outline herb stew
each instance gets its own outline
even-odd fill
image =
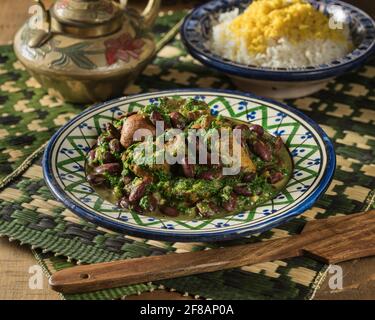
[[[275,196],[287,184],[293,169],[291,157],[281,138],[270,135],[259,125],[250,124],[219,116],[215,117],[211,115],[209,106],[204,101],[163,98],[156,103],[150,104],[140,111],[128,113],[106,125],[93,149],[89,152],[86,164],[87,179],[93,187],[102,197],[124,209],[133,211],[140,214],[178,219],[204,219],[223,216],[251,209]],[[234,164],[229,161],[213,161],[214,147],[212,137],[214,131],[219,132],[223,128],[228,131],[231,143],[235,144],[234,132],[240,130],[239,151],[240,167],[235,175],[223,175],[223,169]],[[155,146],[161,138],[167,141],[163,152],[172,156],[181,155],[176,164],[161,163],[156,161],[158,151]],[[194,154],[198,162],[201,152],[201,141],[205,141],[207,164],[194,164],[189,160],[188,155]],[[198,130],[199,140],[193,152],[190,144],[192,137],[187,133],[192,129]],[[135,141],[135,134],[138,129],[144,129],[146,133],[144,139]],[[137,149],[151,145],[152,153],[147,157]],[[176,129],[180,129],[183,135],[167,137]],[[158,134],[157,123],[164,125],[165,130]],[[144,157],[143,162],[138,161],[141,153]],[[221,135],[218,144],[223,144]],[[230,150],[235,151],[233,145]]]

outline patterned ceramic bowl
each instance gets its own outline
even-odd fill
[[[269,68],[240,64],[221,57],[210,50],[210,41],[212,26],[217,23],[220,14],[238,8],[243,11],[253,0],[234,0],[218,1],[214,0],[207,3],[197,8],[186,17],[181,30],[181,36],[184,43],[191,55],[204,64],[227,74],[231,77],[236,85],[243,90],[254,92],[260,95],[279,99],[288,98],[295,98],[307,95],[322,89],[330,79],[361,66],[369,56],[375,52],[375,22],[365,13],[359,9],[344,2],[333,0],[326,0],[322,1],[308,0],[313,6],[325,14],[333,17],[338,21],[343,21],[348,24],[355,49],[343,58],[321,65],[302,68]]]
[[[327,188],[332,178],[335,167],[335,154],[331,141],[316,123],[300,112],[288,106],[251,95],[225,91],[190,89],[189,90],[169,91],[132,96],[97,105],[80,114],[57,132],[50,141],[43,160],[44,176],[49,187],[56,198],[65,204],[67,208],[81,217],[101,226],[121,232],[142,237],[172,241],[211,241],[231,239],[267,230],[292,218],[308,209]],[[86,156],[94,144],[105,123],[127,111],[136,110],[163,96],[177,96],[204,100],[210,106],[213,116],[217,114],[262,125],[271,134],[281,137],[290,151],[294,164],[292,177],[285,189],[273,199],[252,210],[221,218],[202,220],[172,220],[155,218],[125,211],[102,199],[91,187],[87,181],[84,169]]]

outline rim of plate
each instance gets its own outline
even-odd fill
[[[353,5],[337,0],[325,0],[319,2],[315,0],[306,0],[315,6],[322,5],[337,5],[349,11],[349,17],[357,16],[357,21],[366,33],[361,44],[345,56],[332,62],[316,66],[310,66],[302,68],[280,68],[260,67],[238,63],[221,57],[206,48],[202,48],[203,38],[202,34],[200,34],[201,41],[194,41],[192,33],[196,34],[191,27],[192,21],[197,20],[199,25],[203,19],[209,18],[212,13],[209,7],[215,4],[217,9],[226,9],[230,7],[238,7],[239,4],[246,2],[253,2],[253,0],[239,0],[219,1],[213,0],[197,7],[185,17],[181,30],[181,39],[191,55],[202,63],[220,71],[232,75],[250,79],[280,81],[308,81],[321,80],[335,77],[359,67],[363,63],[375,52],[375,22],[367,13]]]
[[[201,241],[203,242],[228,240],[268,230],[280,224],[285,222],[309,209],[318,198],[325,192],[333,178],[336,166],[336,157],[333,145],[331,141],[321,127],[314,121],[297,109],[271,99],[260,97],[253,94],[230,90],[206,89],[197,89],[183,89],[160,91],[150,93],[131,95],[96,104],[76,116],[67,123],[56,132],[51,139],[44,153],[42,162],[44,178],[48,187],[54,196],[69,209],[80,217],[102,227],[110,229],[118,232],[145,238],[166,241],[190,242]],[[185,232],[176,232],[172,230],[145,230],[137,226],[124,225],[115,219],[98,215],[95,211],[88,210],[70,197],[59,184],[52,170],[53,166],[52,157],[54,152],[57,147],[56,143],[62,133],[73,126],[80,119],[103,108],[119,102],[126,104],[127,100],[138,98],[140,99],[160,95],[174,94],[182,93],[194,95],[198,95],[203,93],[212,94],[232,95],[238,98],[247,98],[259,100],[286,110],[299,117],[314,129],[321,139],[322,144],[318,144],[321,151],[321,146],[325,148],[327,158],[326,166],[321,169],[322,173],[321,181],[307,197],[295,205],[295,207],[280,214],[274,214],[267,217],[261,221],[255,222],[250,226],[243,226],[239,225],[230,230],[207,232],[200,230]]]

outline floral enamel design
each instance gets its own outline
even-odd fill
[[[142,49],[145,43],[142,39],[132,38],[129,33],[123,33],[120,37],[111,39],[105,41],[106,53],[105,51],[106,59],[109,66],[115,63],[119,60],[126,62],[130,62],[131,58],[138,60],[142,52]]]

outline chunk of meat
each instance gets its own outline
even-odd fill
[[[151,135],[155,136],[156,130],[150,121],[144,116],[140,114],[134,114],[126,119],[122,127],[121,136],[120,142],[123,147],[127,148],[135,142],[134,137],[135,132],[140,129],[143,129],[142,135],[146,136]]]
[[[242,172],[249,174],[250,173],[256,172],[256,167],[251,158],[250,152],[246,144],[242,144],[241,141],[236,141],[238,140],[231,135],[230,139],[225,139],[221,138],[220,141],[222,149],[220,149],[222,158],[224,157],[232,163],[228,164],[233,167],[239,166]],[[238,155],[234,154],[234,150],[238,150],[240,151]],[[222,144],[228,145],[226,146]],[[227,164],[229,163],[223,162]]]
[[[158,164],[150,165],[146,167],[142,167],[136,164],[131,164],[131,169],[134,174],[139,177],[145,177],[152,178],[153,173],[157,172],[157,171],[166,173],[167,175],[170,171],[170,165],[166,163],[162,164]]]
[[[157,172],[163,172],[169,175],[170,169],[170,165],[166,162],[159,164],[156,163],[155,153],[154,152],[150,154],[150,157],[147,156],[148,149],[150,148],[154,149],[153,145],[149,145],[147,141],[141,143],[134,149],[127,152],[123,154],[122,159],[123,162],[129,162],[129,168],[136,176],[141,177],[145,177],[152,178],[153,174]],[[146,154],[143,153],[142,150],[146,150]],[[136,152],[138,148],[138,150],[142,152]]]
[[[208,129],[214,119],[212,116],[207,116],[209,115],[205,116],[197,119],[201,120],[197,122],[199,123],[194,123],[191,127],[191,128],[196,129]]]
[[[250,153],[248,150],[248,148],[244,146],[241,146],[241,167],[243,172],[248,173],[252,173],[256,171],[256,167],[252,160],[251,161]]]

